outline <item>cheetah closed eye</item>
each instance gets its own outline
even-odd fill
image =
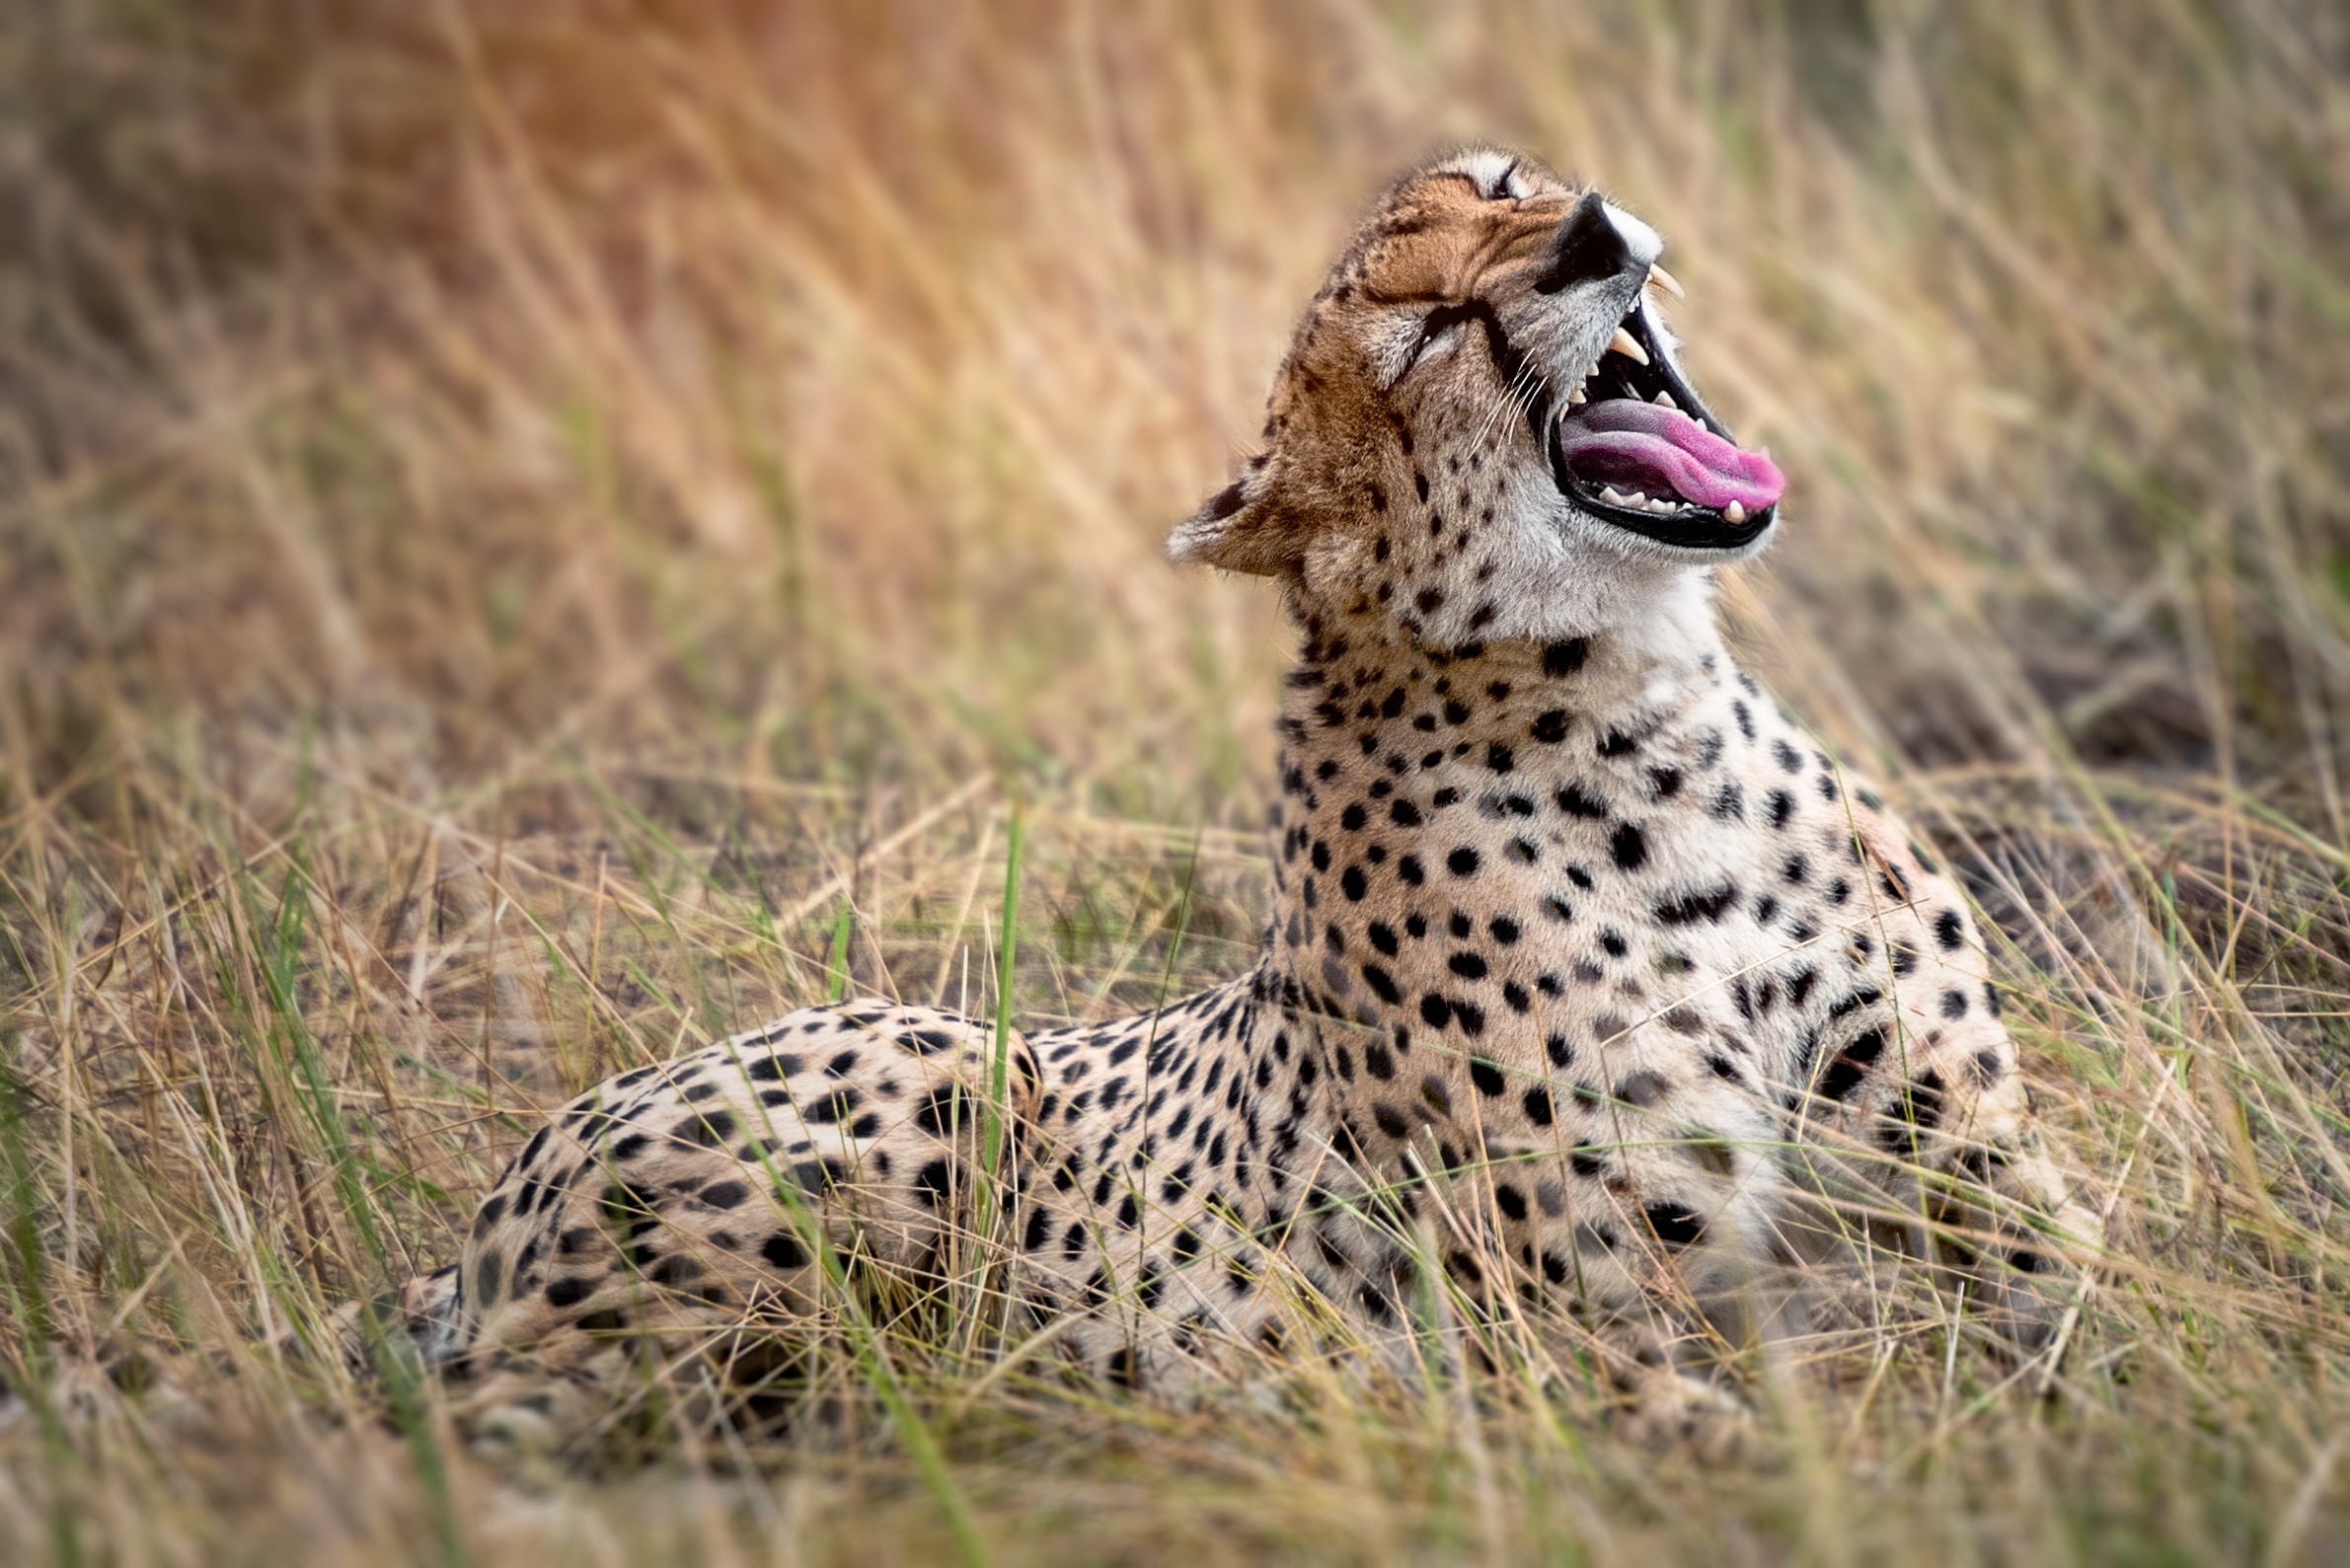
[[[1273,914],[1251,971],[1154,1014],[1014,1038],[1001,1065],[986,1025],[870,999],[799,1011],[692,1055],[612,1078],[552,1116],[484,1201],[457,1265],[403,1293],[411,1332],[452,1376],[504,1364],[570,1371],[570,1397],[592,1410],[599,1366],[751,1336],[781,1359],[837,1283],[827,1258],[918,1278],[982,1207],[1013,1246],[1004,1283],[1057,1351],[1107,1377],[1161,1390],[1223,1376],[1265,1343],[1402,1344],[1419,1271],[1440,1266],[1471,1307],[1584,1325],[1631,1382],[1674,1365],[1828,1256],[1855,1213],[1897,1231],[1943,1223],[1990,1309],[2025,1335],[2067,1292],[2042,1232],[2085,1243],[2093,1228],[2039,1150],[1981,946],[1957,892],[1872,796],[1818,750],[1724,651],[1709,605],[1711,572],[1766,546],[1784,485],[1768,455],[1740,448],[1691,385],[1661,312],[1657,234],[1524,158],[1479,148],[1411,172],[1380,199],[1311,304],[1273,387],[1262,451],[1172,538],[1175,559],[1277,578],[1304,639],[1281,718]],[[1008,1100],[993,1124],[988,1083],[1001,1067]]]

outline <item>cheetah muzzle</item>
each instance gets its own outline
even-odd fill
[[[1784,1304],[1879,1245],[1968,1273],[1968,1302],[2025,1343],[2068,1299],[2095,1226],[2043,1152],[1974,925],[1933,859],[1733,662],[1713,624],[1711,570],[1765,544],[1783,485],[1767,455],[1741,450],[1686,379],[1655,289],[1674,289],[1647,225],[1522,158],[1477,148],[1412,171],[1378,201],[1302,320],[1272,390],[1262,449],[1171,539],[1173,557],[1274,579],[1304,641],[1284,699],[1270,922],[1249,971],[1153,1013],[998,1039],[985,1023],[877,999],[813,1008],[597,1085],[552,1115],[483,1200],[456,1265],[404,1288],[397,1311],[489,1431],[575,1432],[644,1366],[784,1367],[850,1293],[950,1277],[980,1226],[1018,1321],[1000,1325],[1098,1375],[1164,1393],[1325,1351],[1417,1368],[1416,1303],[1441,1299],[1467,1331],[1580,1347],[1634,1385],[1800,1317]]]

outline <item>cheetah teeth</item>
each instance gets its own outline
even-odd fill
[[[1618,326],[1610,344],[1611,350],[1621,353],[1644,367],[1650,363],[1648,356],[1637,340],[1627,328]]]
[[[1677,299],[1687,299],[1686,289],[1662,264],[1651,262],[1645,283],[1657,284]]]
[[[1679,497],[1651,497],[1638,490],[1625,491],[1613,485],[1602,486],[1599,497],[1607,503],[1631,510],[1640,510],[1659,515],[1672,515],[1690,507],[1691,503]],[[1731,525],[1743,524],[1749,514],[1741,502],[1733,500],[1719,510],[1722,518]]]
[[[1677,498],[1650,498],[1643,492],[1635,490],[1627,492],[1610,485],[1602,488],[1601,498],[1611,504],[1633,510],[1641,510],[1660,515],[1667,515],[1680,511],[1685,503]]]

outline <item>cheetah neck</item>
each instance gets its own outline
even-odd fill
[[[1282,720],[1281,797],[1272,820],[1276,896],[1264,962],[1307,1010],[1349,1022],[1366,1041],[1373,1077],[1417,1042],[1540,1071],[1544,1017],[1607,933],[1590,913],[1595,878],[1616,877],[1664,839],[1670,814],[1719,808],[1679,779],[1708,775],[1720,753],[1737,678],[1707,615],[1700,630],[1620,631],[1542,643],[1516,639],[1442,651],[1424,648],[1383,616],[1308,616],[1301,659],[1289,677]]]

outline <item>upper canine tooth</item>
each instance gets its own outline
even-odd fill
[[[1626,328],[1619,326],[1611,341],[1610,348],[1627,356],[1645,367],[1650,361],[1638,342]]]
[[[1648,280],[1658,283],[1668,292],[1677,298],[1687,299],[1686,291],[1681,283],[1661,264],[1652,262],[1649,267]]]
[[[1678,409],[1678,405],[1668,391],[1660,390],[1651,402],[1672,409]]]

